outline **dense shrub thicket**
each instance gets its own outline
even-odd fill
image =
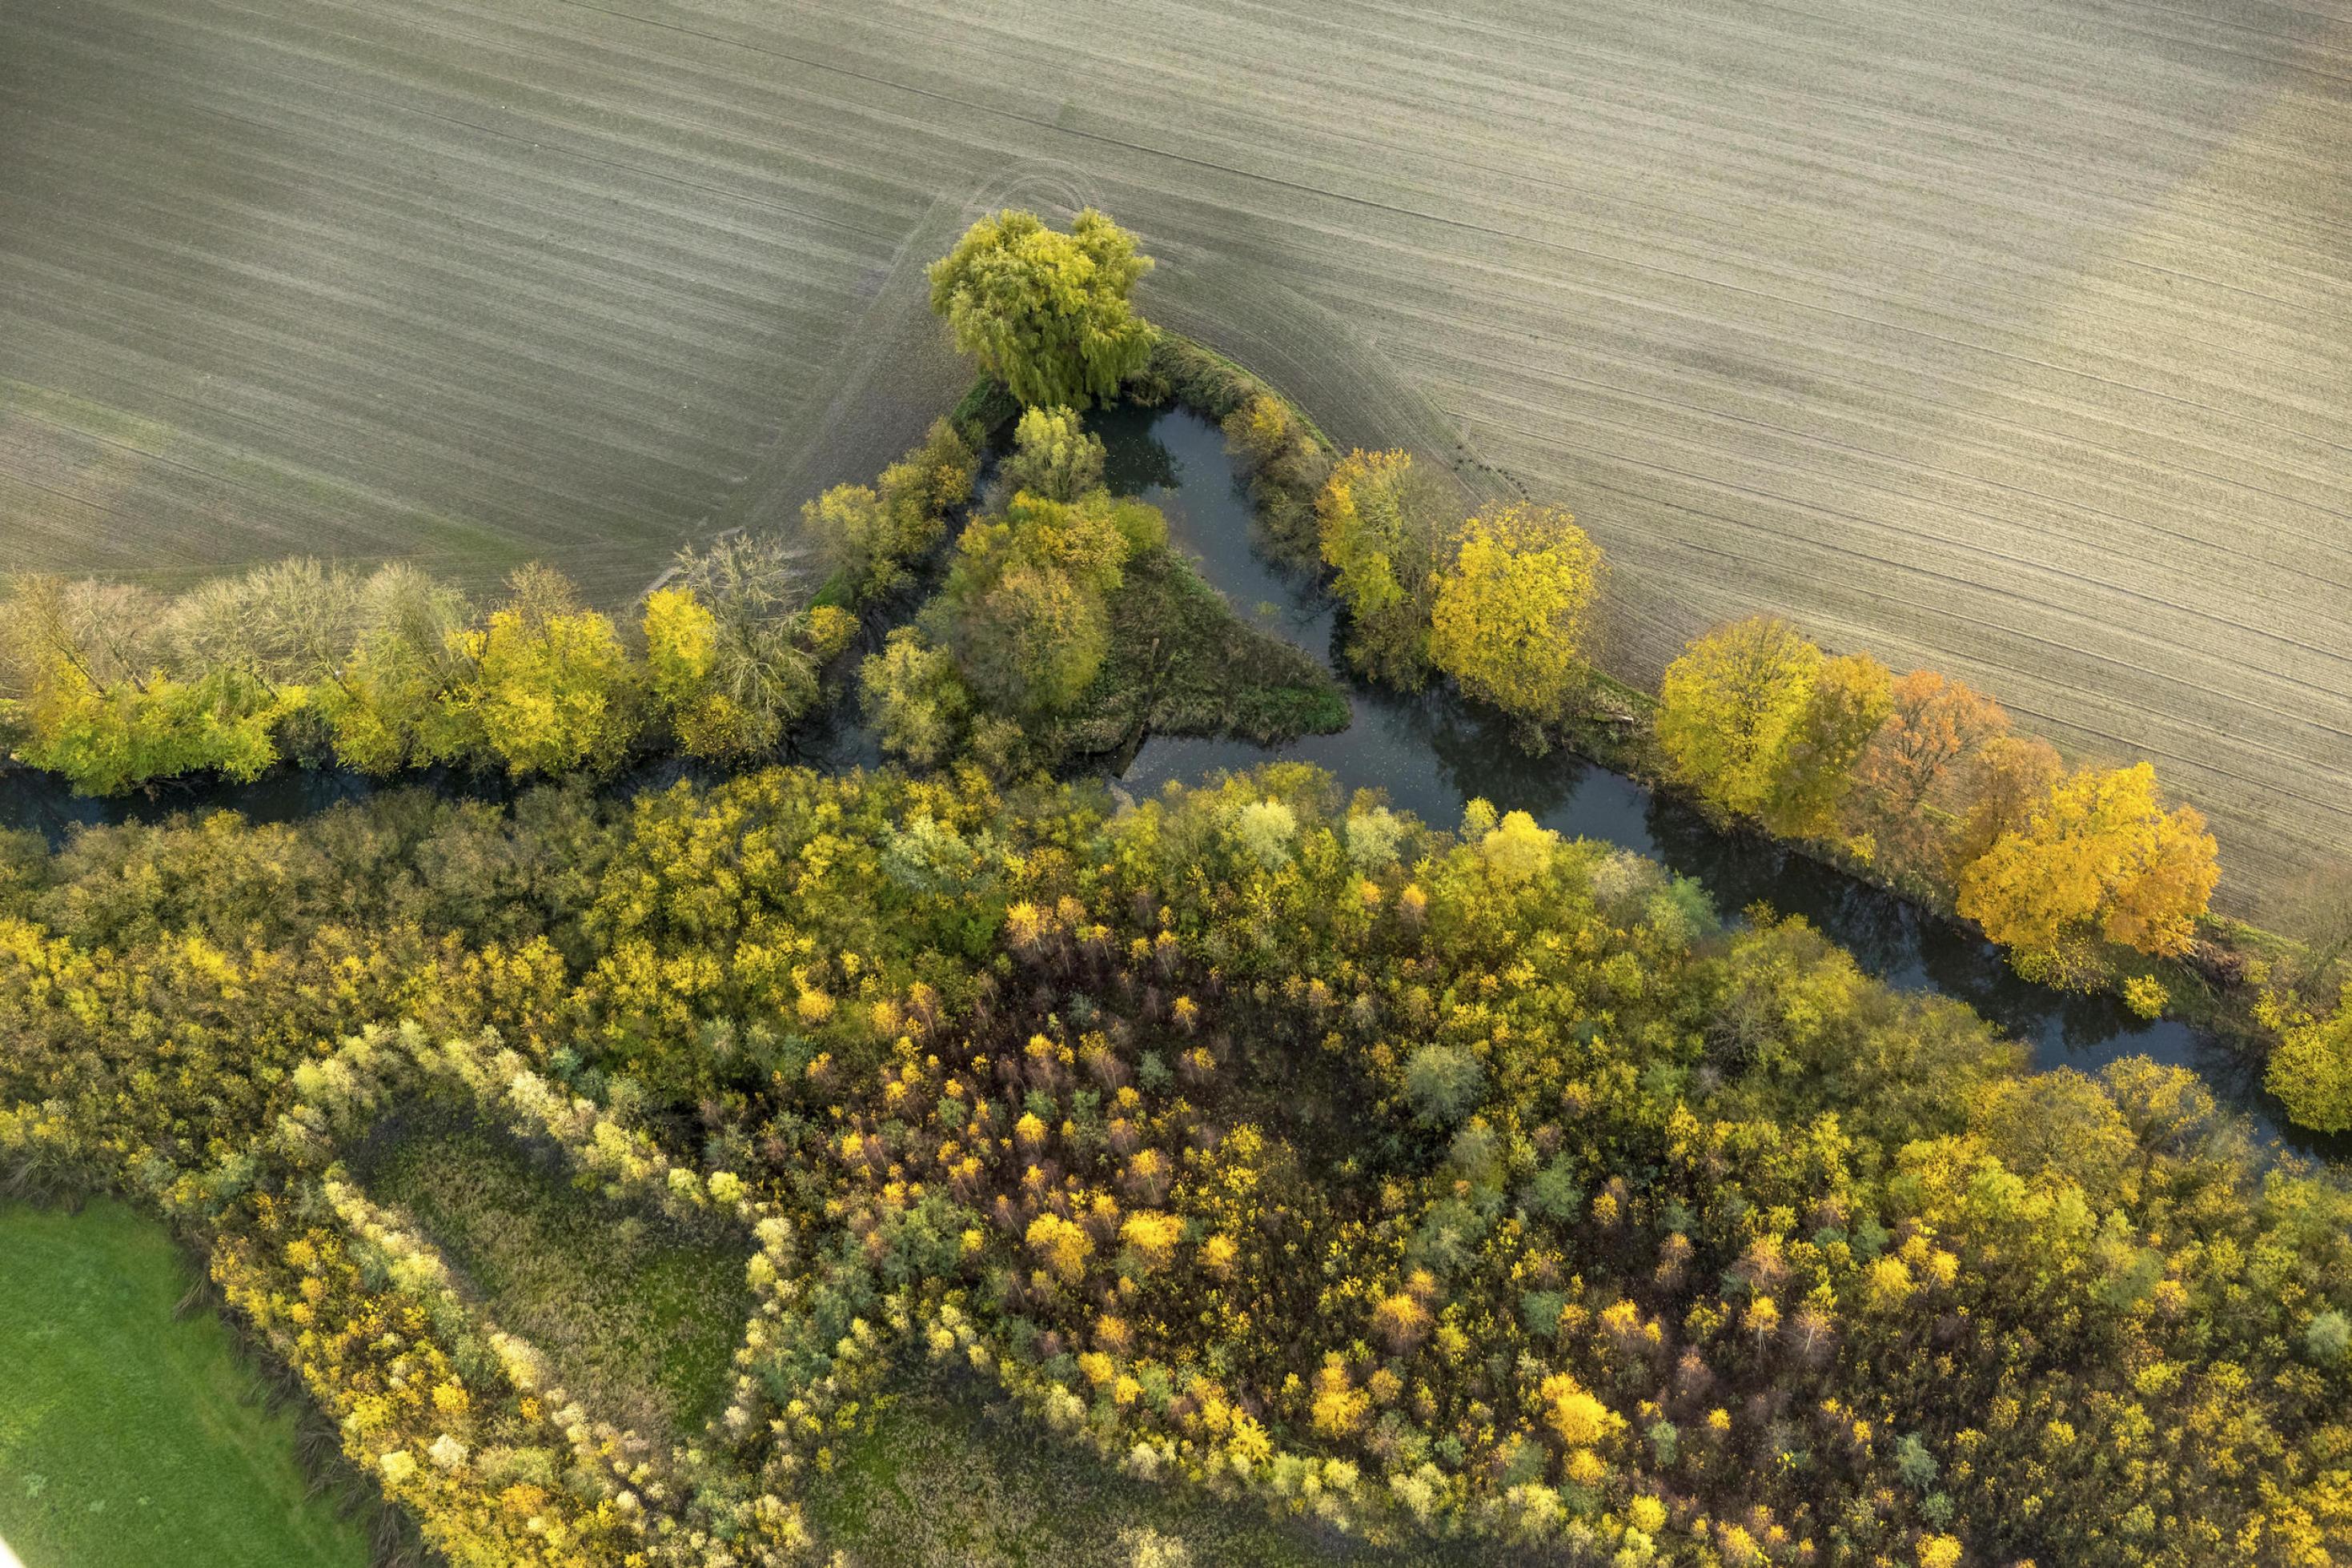
[[[607,805],[579,789],[531,792],[509,812],[397,795],[289,828],[214,820],[87,831],[55,855],[18,841],[0,863],[0,1147],[16,1181],[119,1185],[212,1238],[215,1278],[341,1423],[346,1445],[457,1563],[785,1563],[819,1551],[795,1502],[804,1477],[833,1465],[899,1357],[954,1359],[1110,1460],[1384,1537],[1477,1531],[1528,1555],[1636,1563],[2329,1563],[2352,1547],[2352,1195],[2294,1165],[2263,1172],[2191,1074],[2132,1060],[2097,1075],[2021,1073],[2019,1051],[1956,1003],[1890,993],[1800,923],[1719,924],[1700,892],[1638,857],[1569,841],[1476,804],[1449,834],[1286,766],[1115,810],[1095,791],[776,770]],[[549,1144],[616,1198],[740,1226],[752,1301],[725,1411],[699,1435],[629,1429],[462,1289],[429,1235],[354,1177],[345,1155],[384,1109],[443,1100]]]

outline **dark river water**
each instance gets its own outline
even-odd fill
[[[1345,731],[1267,748],[1239,741],[1148,737],[1119,779],[1132,793],[1281,758],[1315,763],[1349,788],[1371,788],[1434,825],[1454,826],[1469,799],[1484,796],[1500,810],[1525,810],[1545,827],[1648,854],[1704,884],[1718,909],[1730,915],[1759,903],[1804,917],[1854,955],[1864,969],[1899,988],[1956,997],[2032,1049],[2036,1066],[2093,1070],[2128,1054],[2193,1068],[2266,1139],[2325,1158],[2352,1154],[2352,1138],[2325,1139],[2292,1128],[2249,1060],[2216,1038],[2175,1020],[2140,1021],[2112,998],[2063,995],[2018,979],[1991,946],[1957,925],[1755,834],[1718,832],[1691,809],[1563,752],[1532,758],[1500,724],[1441,691],[1406,696],[1349,679],[1354,721]],[[1188,411],[1121,408],[1092,421],[1108,448],[1111,486],[1162,507],[1172,540],[1247,618],[1343,668],[1336,654],[1334,606],[1314,580],[1272,563],[1252,549],[1250,510],[1217,427]],[[50,776],[0,774],[0,827],[33,828],[58,839],[75,824],[158,819],[175,811],[234,809],[257,821],[294,821],[383,786],[346,771],[283,769],[248,784],[187,783],[117,800],[78,799]],[[825,769],[879,764],[880,752],[847,702],[794,736],[785,758]],[[496,801],[513,792],[499,777],[437,772],[405,776],[397,782]],[[604,787],[620,793],[719,773],[676,758],[646,761]],[[887,615],[873,615],[866,640],[877,646]]]
[[[2292,1128],[2250,1061],[2217,1038],[2176,1020],[2142,1021],[2111,997],[2067,995],[2019,979],[1992,946],[1958,925],[1756,834],[1719,832],[1690,808],[1562,752],[1532,758],[1512,738],[1510,728],[1441,691],[1407,696],[1349,679],[1354,721],[1347,730],[1267,748],[1239,741],[1150,737],[1121,778],[1133,793],[1277,758],[1315,763],[1348,787],[1382,789],[1392,804],[1441,826],[1456,824],[1468,800],[1484,796],[1500,810],[1525,810],[1545,827],[1653,855],[1706,887],[1718,909],[1729,915],[1759,903],[1804,917],[1853,954],[1864,969],[1900,989],[1932,991],[1958,998],[2032,1048],[2036,1066],[2090,1070],[2137,1054],[2199,1071],[2223,1102],[2251,1117],[2261,1134],[2312,1155],[2342,1156],[2348,1140],[2321,1138]],[[1150,500],[1166,512],[1171,538],[1245,617],[1344,668],[1335,640],[1335,605],[1313,580],[1273,563],[1251,548],[1250,510],[1216,426],[1188,411],[1116,409],[1092,422],[1108,446],[1112,487]]]

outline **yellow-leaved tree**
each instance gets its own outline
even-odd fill
[[[2058,780],[2021,828],[2004,833],[1959,874],[1958,911],[1979,923],[1992,940],[2013,949],[2022,967],[2061,980],[2078,977],[2087,944],[2094,936],[2160,956],[2186,952],[2218,878],[2216,845],[2200,813],[2189,807],[2164,808],[2152,765],[2142,762],[2126,769],[2081,769]]]
[[[552,570],[534,564],[511,575],[509,599],[491,615],[485,630],[463,633],[460,644],[474,663],[474,678],[444,700],[471,710],[491,747],[514,775],[559,774],[577,768],[605,772],[624,760],[640,726],[640,678],[608,617],[578,604],[570,582]]]
[[[1751,815],[1760,812],[1772,795],[1780,760],[1810,704],[1825,656],[1785,621],[1759,615],[1717,630],[1693,642],[1664,673],[1655,733],[1676,777],[1723,810]]]
[[[648,596],[643,623],[651,693],[682,748],[694,757],[718,758],[741,754],[756,743],[750,715],[716,687],[712,678],[716,656],[717,619],[690,589],[660,589]]]
[[[1511,502],[1489,507],[1466,520],[1455,537],[1451,564],[1436,572],[1429,650],[1434,664],[1459,681],[1465,692],[1539,725],[1566,716],[1588,685],[1593,615],[1603,571],[1601,553],[1565,508]]]
[[[1891,676],[1885,665],[1866,653],[1826,658],[1816,673],[1804,707],[1789,729],[1772,768],[1770,788],[1760,814],[1773,833],[1813,839],[1829,835],[1852,789],[1854,766],[1885,720],[1892,706]]]
[[[2304,1015],[2289,1023],[2271,1058],[2265,1078],[2266,1086],[2283,1101],[2294,1123],[2328,1134],[2352,1130],[2352,984],[2346,985],[2334,1015],[2318,1019]]]
[[[1366,452],[1358,449],[1336,465],[1316,505],[1321,558],[1337,571],[1336,587],[1350,615],[1348,657],[1361,670],[1375,678],[1409,687],[1418,686],[1426,674],[1435,534],[1432,504],[1415,476],[1411,456],[1402,451]]]

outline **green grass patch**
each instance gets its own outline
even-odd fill
[[[1151,1531],[1182,1544],[1194,1568],[1305,1568],[1329,1563],[1364,1564],[1366,1568],[1434,1568],[1459,1563],[1545,1561],[1489,1547],[1480,1555],[1465,1550],[1381,1551],[1308,1524],[1277,1519],[1255,1501],[1227,1502],[1183,1484],[1150,1484],[1104,1464],[1084,1449],[1054,1439],[967,1375],[927,1374],[908,1380],[871,1432],[846,1445],[834,1472],[813,1482],[806,1498],[824,1547],[844,1551],[856,1568],[1129,1568],[1137,1561],[1134,1531]]]
[[[0,1536],[28,1568],[101,1568],[166,1563],[175,1568],[362,1568],[370,1557],[364,1531],[313,1496],[295,1456],[295,1416],[268,1409],[260,1384],[238,1358],[227,1328],[211,1313],[173,1316],[194,1272],[162,1226],[117,1203],[103,1200],[76,1214],[15,1204],[0,1207]]]
[[[731,1359],[751,1304],[743,1270],[751,1245],[720,1220],[691,1230],[660,1215],[648,1216],[573,1185],[558,1156],[543,1157],[502,1131],[471,1123],[426,1119],[385,1128],[355,1164],[373,1198],[405,1207],[483,1300],[499,1326],[530,1340],[548,1354],[566,1384],[610,1416],[646,1430],[690,1435],[726,1404]]]
[[[1241,737],[1263,744],[1346,728],[1351,716],[1346,695],[1328,669],[1308,653],[1241,619],[1223,597],[1176,553],[1160,547],[1140,552],[1125,563],[1123,585],[1110,596],[1111,652],[1076,713],[1062,721],[1059,749],[1078,753],[1109,752],[1142,733]]]

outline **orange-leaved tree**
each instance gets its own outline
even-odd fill
[[[1849,831],[1873,835],[1884,858],[1903,866],[1941,872],[1942,853],[1958,819],[1957,801],[1986,745],[2008,734],[2009,718],[1998,701],[1936,671],[1914,670],[1892,685],[1890,711],[1856,762],[1853,774],[1855,788],[1847,816]]]

